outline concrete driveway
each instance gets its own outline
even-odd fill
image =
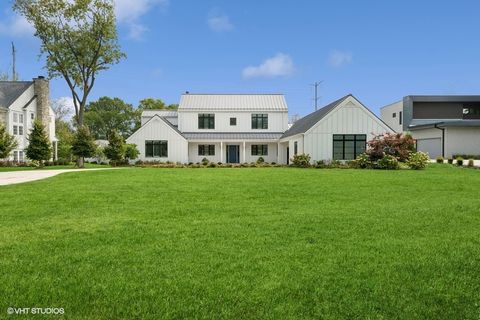
[[[44,179],[55,176],[62,173],[73,172],[88,171],[105,170],[109,170],[114,168],[100,168],[96,169],[70,169],[48,170],[34,170],[18,171],[4,172],[0,172],[0,186],[5,185],[17,184],[22,183],[34,181]]]

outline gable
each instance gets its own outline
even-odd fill
[[[0,81],[0,108],[9,108],[34,82],[22,81]]]
[[[171,124],[165,119],[156,115],[143,125],[129,137],[127,138],[127,142],[131,141],[137,137],[148,132],[151,134],[156,131],[160,131],[167,130],[171,134],[177,136],[177,137],[185,140],[185,137]],[[160,128],[162,130],[156,130]]]

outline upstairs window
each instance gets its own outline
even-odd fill
[[[23,126],[18,126],[18,135],[23,135],[24,134],[23,130]]]
[[[298,143],[296,140],[294,143],[294,155],[297,155],[298,153]]]
[[[18,113],[15,113],[14,111],[13,116],[13,121],[14,123],[18,123]]]
[[[333,160],[353,160],[357,158],[361,154],[365,152],[366,146],[366,135],[333,135]]]
[[[236,126],[237,124],[237,118],[230,118],[230,126]]]
[[[30,114],[31,120],[34,120],[35,116],[35,114],[33,113]]]
[[[215,115],[213,114],[199,114],[198,117],[198,128],[201,129],[215,129]]]
[[[268,129],[268,114],[252,114],[252,129]]]
[[[268,154],[268,145],[252,145],[251,148],[251,155],[254,156],[267,156]]]
[[[19,126],[15,125],[13,127],[13,135],[18,135],[18,127]]]
[[[396,113],[393,113],[392,116],[392,118],[396,118]]]
[[[150,141],[145,141],[145,156],[148,157],[168,157],[168,141],[154,141],[148,140]]]
[[[24,118],[23,114],[19,114],[19,123],[23,124],[24,120]]]
[[[215,145],[198,145],[198,155],[201,156],[214,156],[215,154]]]
[[[400,111],[399,114],[399,125],[402,125],[402,111]]]

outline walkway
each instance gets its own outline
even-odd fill
[[[88,171],[109,170],[114,168],[99,168],[97,169],[69,169],[47,170],[30,170],[20,171],[0,172],[0,186],[7,185],[16,184],[34,181],[44,179],[55,176],[62,173],[71,172]]]

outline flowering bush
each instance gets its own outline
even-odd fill
[[[305,167],[310,167],[311,165],[310,161],[311,159],[310,155],[306,154],[300,154],[298,155],[294,155],[294,157],[292,159],[293,166],[307,168]]]
[[[382,158],[377,161],[376,166],[377,169],[381,169],[394,170],[399,169],[399,162],[396,157],[391,155],[385,154]]]
[[[396,133],[388,133],[376,136],[371,140],[367,142],[368,147],[366,153],[370,157],[370,161],[376,161],[382,159],[386,155],[390,155],[396,157],[399,162],[404,162],[409,158],[410,153],[415,152],[415,141],[412,136],[408,134]]]
[[[371,161],[369,156],[365,153],[364,153],[360,155],[354,160],[350,162],[352,167],[365,169],[366,168],[372,168],[374,167],[374,163]]]
[[[411,169],[418,170],[426,168],[430,159],[430,158],[427,153],[419,152],[412,152],[408,158],[406,162],[407,164]]]

